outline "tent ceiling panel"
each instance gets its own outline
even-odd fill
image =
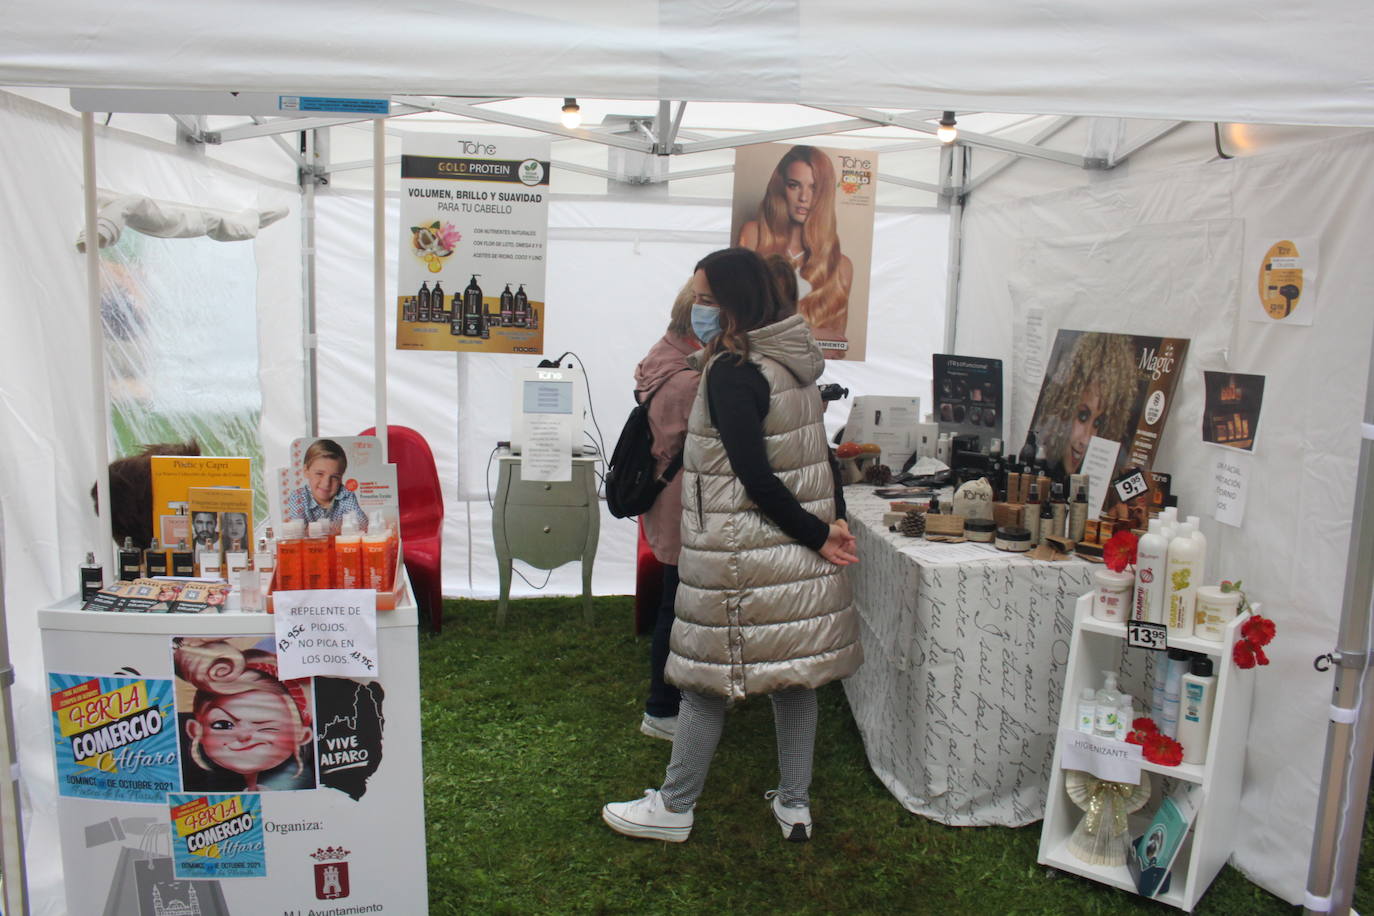
[[[194,5],[153,0],[111,12],[87,0],[8,5],[0,46],[0,85],[387,93],[746,101],[1272,123],[1374,126],[1374,86],[1367,52],[1374,7],[1362,0],[1322,0],[1278,6],[1231,0],[1210,3],[1118,4],[1066,0],[1050,6],[996,0],[896,5],[875,0],[637,0],[572,4],[534,0],[509,8],[483,2],[417,2],[384,8],[356,2],[322,12],[318,4],[259,0]]]

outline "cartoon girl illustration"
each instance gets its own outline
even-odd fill
[[[849,298],[853,281],[852,259],[841,253],[835,214],[836,174],[829,155],[817,147],[800,145],[792,147],[779,161],[769,179],[755,219],[743,224],[737,244],[765,256],[776,254],[787,258],[797,275],[798,308],[818,340],[845,340]],[[826,356],[841,355],[843,351],[826,350]]]
[[[174,669],[182,683],[179,696],[194,690],[190,715],[181,715],[183,788],[190,791],[248,791],[313,788],[315,782],[307,679],[278,681],[276,653],[259,648],[241,648],[225,638],[180,637],[173,640]],[[179,712],[184,712],[179,698]]]

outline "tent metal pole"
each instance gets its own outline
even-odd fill
[[[306,426],[311,439],[319,437],[318,408],[318,357],[316,327],[316,197],[315,149],[317,138],[315,130],[301,131],[304,166],[299,173],[302,192],[302,288],[304,332],[303,342],[306,362],[305,385]]]
[[[109,456],[110,452],[110,417],[106,375],[106,359],[101,308],[101,283],[100,274],[94,114],[86,111],[82,116],[82,136],[85,225],[85,256],[88,314],[88,362],[92,376],[91,392],[94,424],[96,430],[94,455],[96,470],[98,515],[94,542],[96,555],[111,569],[116,568],[112,528],[113,513],[110,509]]]
[[[941,196],[947,201],[949,210],[949,232],[947,254],[947,276],[945,306],[944,353],[955,354],[961,265],[962,221],[964,205],[964,187],[968,150],[960,144],[946,144],[941,150]]]
[[[374,280],[374,373],[375,425],[382,449],[382,460],[387,461],[389,433],[387,419],[387,312],[385,300],[385,277],[386,254],[385,244],[386,188],[386,118],[376,118],[373,123],[373,209],[374,256],[373,260]]]
[[[1304,908],[1307,913],[1348,913],[1351,907],[1374,752],[1374,678],[1369,678],[1372,599],[1374,595],[1374,357],[1370,360],[1352,525],[1337,646],[1333,655],[1335,679],[1328,722],[1326,750]]]
[[[4,589],[3,517],[0,516],[0,733],[0,773],[7,774],[0,778],[0,871],[5,877],[3,884],[3,909],[5,913],[28,914],[20,787],[20,775],[15,737],[12,690],[15,679],[9,650]]]

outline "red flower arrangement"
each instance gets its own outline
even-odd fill
[[[1123,572],[1128,565],[1132,566],[1136,563],[1137,555],[1138,539],[1132,531],[1126,529],[1122,529],[1113,534],[1103,546],[1103,560],[1108,569],[1114,572]]]
[[[1127,737],[1125,742],[1142,746],[1142,756],[1148,761],[1165,766],[1177,766],[1182,762],[1183,748],[1179,742],[1159,732],[1156,724],[1150,717],[1139,717],[1132,722],[1132,730]]]
[[[1272,620],[1253,613],[1241,626],[1241,635],[1233,649],[1233,660],[1239,669],[1248,669],[1260,665],[1269,665],[1269,660],[1263,648],[1273,640],[1276,634],[1276,626]],[[1250,605],[1241,587],[1241,581],[1236,582],[1224,581],[1219,585],[1223,592],[1238,591],[1241,595],[1240,612],[1250,611]]]

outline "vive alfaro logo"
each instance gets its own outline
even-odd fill
[[[330,847],[318,849],[309,855],[317,861],[314,867],[314,881],[316,898],[322,900],[332,900],[348,897],[350,892],[348,864],[345,860],[351,853],[342,847]]]

